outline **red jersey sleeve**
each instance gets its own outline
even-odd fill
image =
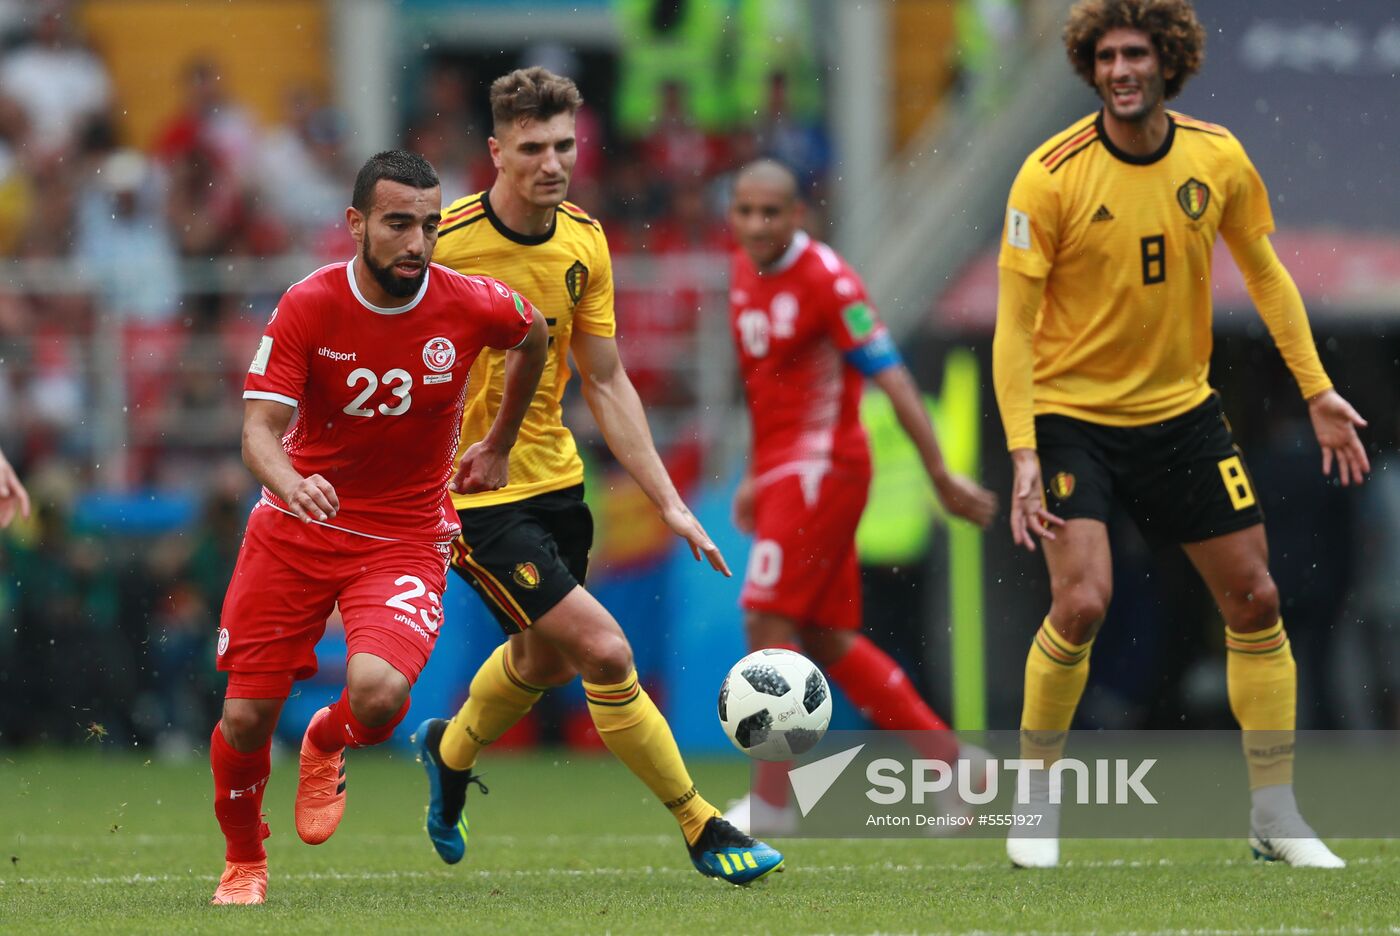
[[[488,347],[509,350],[519,347],[528,335],[535,313],[531,303],[506,284],[492,278],[483,278],[489,286],[487,291],[490,297],[490,313],[483,331],[483,344]]]
[[[312,350],[308,342],[308,314],[305,303],[289,291],[282,298],[269,320],[245,379],[244,399],[273,400],[296,408],[304,398]]]
[[[834,343],[844,354],[878,339],[885,331],[885,327],[869,300],[863,283],[853,271],[844,269],[821,288],[821,300],[825,311],[828,330]]]
[[[868,297],[863,283],[857,274],[842,263],[840,269],[822,289],[822,298],[827,314],[827,327],[832,340],[849,365],[868,378],[900,362],[898,352],[888,331]]]

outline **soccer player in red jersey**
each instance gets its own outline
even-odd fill
[[[262,904],[268,880],[261,802],[269,774],[271,736],[293,682],[316,673],[315,647],[336,604],[344,621],[347,643],[346,689],[335,703],[315,713],[303,738],[295,815],[299,837],[313,845],[331,837],[345,804],[345,749],[385,741],[407,711],[410,688],[430,655],[441,619],[450,540],[459,529],[447,490],[496,490],[507,483],[508,456],[545,364],[547,335],[542,316],[507,286],[489,277],[465,276],[431,263],[442,208],[438,175],[423,158],[400,150],[373,156],[358,173],[347,221],[357,248],[355,259],[323,267],[289,289],[273,312],[245,383],[244,460],[265,489],[250,518],[225,603],[218,640],[218,669],[230,674],[222,716],[211,737],[216,816],[227,841],[226,869],[211,903]],[[470,366],[484,347],[514,349],[494,425],[453,467]]]
[[[920,697],[898,664],[861,633],[861,596],[855,537],[871,476],[870,453],[858,412],[863,383],[867,377],[889,396],[900,424],[918,449],[939,500],[951,514],[986,527],[997,510],[994,493],[947,470],[918,389],[866,295],[861,279],[829,246],[813,240],[801,229],[804,211],[793,172],[775,161],[760,160],[739,171],[732,194],[730,221],[740,247],[731,263],[731,323],[752,422],[753,458],[734,500],[734,522],[755,537],[742,596],[751,648],[792,646],[795,639],[875,724],[884,729],[939,730],[949,727]],[[780,832],[789,820],[784,770],[762,765],[756,790],[726,816],[738,827],[757,825]],[[957,756],[957,742],[949,733],[933,754],[953,763]]]

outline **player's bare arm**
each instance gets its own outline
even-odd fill
[[[508,352],[503,397],[492,427],[484,438],[470,446],[462,456],[450,484],[450,488],[457,493],[472,493],[502,489],[508,482],[509,452],[515,443],[520,427],[532,401],[547,360],[548,333],[542,315],[534,313],[527,336],[518,347]]]
[[[1046,282],[1003,267],[999,273],[997,321],[993,351],[994,386],[1013,464],[1013,477],[1009,518],[1014,543],[1036,552],[1035,537],[1055,539],[1054,528],[1063,525],[1063,520],[1048,511],[1044,503],[1040,465],[1035,446],[1033,403],[1033,338],[1035,317],[1044,293]]]
[[[0,453],[0,529],[9,526],[17,512],[26,519],[30,514],[30,501],[26,490],[12,467],[1,451]]]
[[[1319,361],[1301,296],[1291,276],[1276,254],[1267,236],[1261,236],[1246,242],[1233,241],[1227,236],[1227,244],[1242,274],[1251,297],[1308,402],[1309,414],[1317,440],[1322,450],[1322,472],[1329,476],[1335,461],[1341,485],[1361,484],[1370,469],[1369,461],[1357,430],[1368,425],[1351,405],[1334,390]]]
[[[716,570],[728,577],[732,574],[722,554],[681,498],[656,450],[640,399],[621,362],[615,339],[576,331],[571,338],[571,349],[580,374],[583,395],[612,453],[657,507],[669,528],[688,542],[696,559],[704,558]]]
[[[879,371],[871,379],[889,398],[901,427],[915,445],[940,502],[949,513],[984,528],[992,521],[997,509],[997,499],[994,493],[971,479],[949,472],[943,458],[936,434],[923,403],[919,389],[905,365],[897,364]]]
[[[295,412],[294,408],[277,401],[250,399],[245,402],[245,412],[242,436],[242,451],[244,462],[259,482],[283,501],[296,516],[305,522],[329,520],[335,516],[340,506],[334,487],[318,473],[305,477],[296,471],[282,445],[282,439]]]

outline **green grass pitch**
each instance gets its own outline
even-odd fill
[[[749,890],[702,878],[691,868],[673,822],[626,771],[610,759],[566,753],[495,757],[482,764],[491,795],[472,794],[469,857],[456,868],[440,864],[421,829],[425,780],[410,755],[351,752],[347,817],[331,842],[314,848],[299,843],[291,822],[296,766],[293,756],[278,759],[266,801],[271,827],[269,903],[258,908],[212,908],[206,905],[222,866],[222,844],[209,804],[211,785],[204,760],[172,764],[105,752],[42,754],[0,752],[0,929],[4,933],[458,933],[766,933],[974,932],[1231,934],[1353,932],[1400,933],[1400,842],[1334,842],[1351,867],[1340,872],[1298,870],[1251,861],[1244,840],[1065,841],[1063,868],[1047,872],[1013,871],[998,840],[792,840],[782,844],[789,870]],[[717,804],[742,792],[745,766],[728,760],[692,764],[700,788]]]

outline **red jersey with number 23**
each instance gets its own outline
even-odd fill
[[[408,304],[395,309],[374,307],[359,293],[352,261],[327,265],[288,289],[267,326],[245,382],[244,399],[274,400],[297,408],[297,414],[282,443],[294,467],[303,477],[318,473],[334,486],[341,508],[325,525],[355,533],[397,540],[438,541],[452,538],[459,526],[446,487],[453,470],[470,367],[483,347],[515,348],[527,337],[534,312],[529,303],[501,282],[488,277],[463,275],[431,263],[418,293]],[[264,500],[286,512],[286,504],[265,488]]]
[[[844,359],[847,352],[887,335],[868,299],[861,279],[834,250],[799,231],[786,253],[769,270],[760,272],[742,250],[734,253],[731,274],[731,324],[751,417],[753,441],[753,475],[759,483],[785,472],[822,472],[833,467],[869,470],[870,461],[867,438],[858,415],[864,377]]]

